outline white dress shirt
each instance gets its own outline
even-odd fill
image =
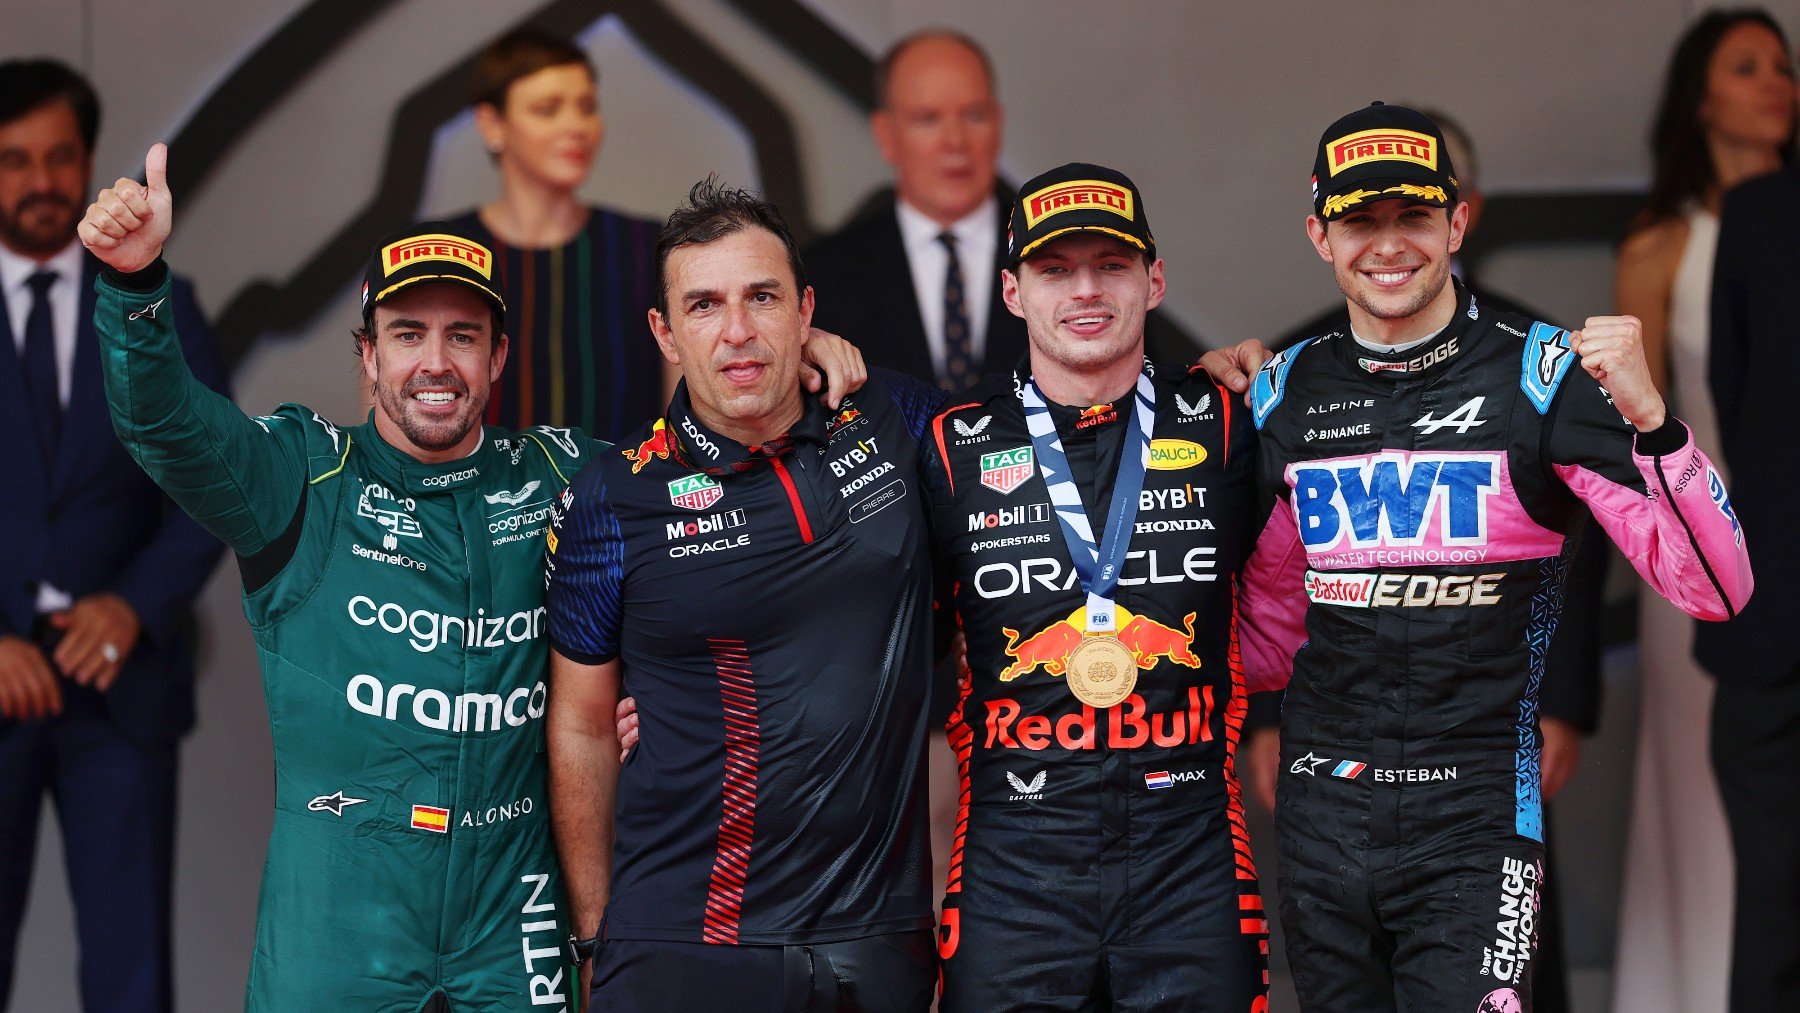
[[[19,361],[23,363],[25,353],[26,327],[33,299],[29,278],[41,270],[54,270],[59,276],[48,292],[52,321],[55,362],[60,405],[66,410],[69,402],[78,327],[79,295],[83,265],[79,241],[72,243],[44,262],[20,255],[0,244],[0,286]],[[41,614],[69,608],[73,600],[66,592],[46,582],[39,582],[35,607]]]
[[[66,410],[69,402],[79,316],[79,294],[83,265],[79,241],[72,243],[42,263],[0,245],[0,293],[3,297],[16,351],[22,364],[25,355],[26,327],[33,298],[28,279],[41,270],[53,270],[59,275],[48,294],[52,319],[55,361],[60,405]]]
[[[999,239],[996,224],[998,212],[996,200],[991,194],[975,211],[946,228],[902,200],[897,200],[897,217],[935,373],[942,378],[945,372],[945,287],[949,254],[937,237],[946,230],[955,236],[969,327],[972,368],[978,374],[985,350],[986,327],[995,285],[993,274]]]

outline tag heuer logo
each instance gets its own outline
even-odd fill
[[[671,502],[676,506],[697,511],[707,510],[722,498],[722,490],[716,480],[706,474],[694,474],[668,482]]]
[[[1009,494],[1034,475],[1032,449],[1028,445],[1013,449],[980,455],[980,483],[1003,494]]]

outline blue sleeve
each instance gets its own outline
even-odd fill
[[[155,640],[171,635],[187,616],[194,600],[213,570],[225,546],[164,495],[161,521],[154,535],[119,573],[112,590],[132,606],[148,636]],[[174,279],[171,292],[176,327],[188,367],[201,384],[226,397],[230,396],[223,360],[212,330],[202,315],[190,285],[182,279]]]
[[[882,368],[876,367],[870,369],[871,375],[887,386],[896,405],[904,417],[907,429],[912,438],[922,442],[930,421],[946,402],[947,394],[937,387],[906,374]]]
[[[585,467],[552,504],[552,526],[546,541],[546,599],[549,636],[552,646],[566,657],[584,664],[603,664],[616,658],[619,652],[624,544],[618,517],[607,499],[603,468],[596,462]]]

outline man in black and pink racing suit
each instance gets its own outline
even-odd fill
[[[1377,103],[1333,123],[1319,144],[1309,234],[1349,300],[1351,329],[1298,344],[1265,363],[1250,386],[1265,492],[1274,501],[1243,580],[1243,664],[1252,690],[1286,686],[1277,808],[1282,920],[1302,1008],[1321,1011],[1402,1009],[1510,1013],[1530,1010],[1538,888],[1544,876],[1536,696],[1556,622],[1571,534],[1589,511],[1647,582],[1689,614],[1715,621],[1735,615],[1752,589],[1741,533],[1718,474],[1656,392],[1643,356],[1641,325],[1631,317],[1594,317],[1577,333],[1479,305],[1448,273],[1468,217],[1437,127],[1423,114]]]

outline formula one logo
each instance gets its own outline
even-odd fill
[[[1013,629],[1003,627],[1002,632],[1009,640],[1003,652],[1014,661],[1000,672],[1000,681],[1007,683],[1042,666],[1050,676],[1066,675],[1068,656],[1087,634],[1086,611],[1084,606],[1035,634],[1023,637]],[[1192,650],[1196,613],[1189,612],[1184,619],[1185,631],[1164,625],[1146,616],[1133,614],[1122,608],[1116,608],[1117,639],[1132,653],[1137,667],[1146,670],[1154,667],[1161,658],[1194,669],[1201,668],[1201,661]]]
[[[491,253],[486,247],[463,238],[445,234],[427,234],[387,245],[381,251],[384,276],[390,276],[410,263],[433,261],[460,263],[474,270],[484,278],[491,278]]]
[[[1201,444],[1184,439],[1163,438],[1152,440],[1149,450],[1148,468],[1161,471],[1183,470],[1197,466],[1207,459],[1207,452]]]
[[[638,474],[652,459],[667,460],[673,448],[673,434],[667,425],[666,419],[658,418],[653,424],[651,434],[635,448],[621,448],[621,452],[625,459],[632,462],[632,474]]]
[[[1053,185],[1039,190],[1027,196],[1023,202],[1027,229],[1035,228],[1045,218],[1070,210],[1102,210],[1110,212],[1128,221],[1135,221],[1132,193],[1127,189],[1112,183],[1093,180],[1078,180]]]
[[[307,807],[309,811],[322,812],[329,812],[335,817],[341,818],[344,809],[353,805],[366,803],[368,799],[349,797],[345,796],[342,791],[338,790],[327,796],[318,796],[309,801]]]
[[[1035,472],[1033,455],[1031,446],[1022,446],[1008,450],[980,455],[980,484],[1003,494],[1009,494],[1033,476]]]
[[[1287,476],[1301,538],[1310,554],[1343,548],[1476,546],[1488,543],[1488,500],[1499,488],[1503,463],[1499,453],[1421,453],[1386,451],[1376,454],[1288,466]]]
[[[720,500],[723,494],[717,481],[705,474],[695,474],[673,480],[668,483],[670,499],[675,506],[697,511],[707,510]]]
[[[1357,132],[1332,140],[1327,146],[1329,175],[1334,176],[1353,166],[1372,161],[1402,161],[1414,163],[1435,171],[1438,166],[1435,139],[1427,135],[1398,128],[1377,128]]]

